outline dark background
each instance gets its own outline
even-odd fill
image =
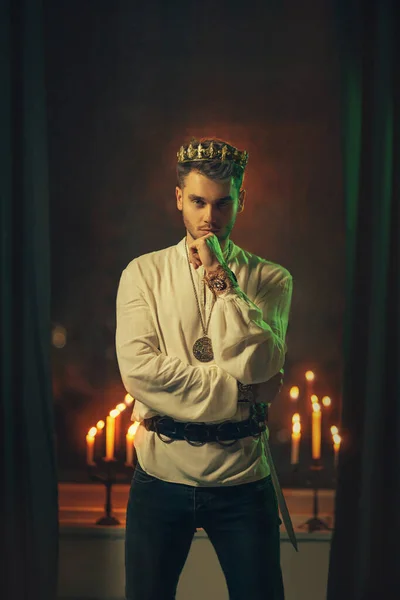
[[[294,292],[289,332],[285,387],[271,414],[271,438],[281,470],[288,464],[291,417],[296,408],[287,395],[290,385],[303,385],[305,370],[312,368],[316,372],[315,393],[332,396],[333,404],[323,415],[327,446],[324,451],[331,465],[328,424],[338,423],[341,398],[342,322],[344,299],[344,240],[345,234],[340,157],[339,66],[333,4],[328,0],[294,0],[283,2],[169,2],[75,1],[46,3],[46,65],[50,174],[52,266],[52,322],[67,329],[67,345],[53,349],[53,385],[56,411],[58,450],[61,477],[84,462],[85,432],[125,397],[119,375],[114,348],[116,290],[122,269],[133,257],[177,243],[185,233],[174,199],[176,150],[192,136],[217,136],[249,151],[250,159],[246,174],[247,201],[244,214],[239,215],[232,237],[236,244],[267,259],[281,263],[294,274]],[[307,435],[309,431],[303,395],[299,405],[304,418],[302,463],[308,462]]]

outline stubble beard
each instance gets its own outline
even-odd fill
[[[197,240],[207,234],[204,232],[200,232],[197,234],[194,233],[194,230],[191,225],[187,220],[185,216],[184,210],[182,207],[182,216],[184,225],[187,231],[193,240]],[[235,220],[231,225],[223,227],[223,232],[224,232],[222,236],[217,234],[215,234],[218,239],[220,243],[221,248],[223,249],[229,238],[235,223]]]

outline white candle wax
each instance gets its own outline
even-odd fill
[[[334,466],[336,470],[338,463],[339,454],[341,439],[340,435],[334,433],[333,438],[334,458]]]
[[[320,406],[317,402],[313,404],[312,421],[312,459],[317,460],[321,458],[321,413]]]
[[[87,449],[86,456],[86,461],[88,465],[90,465],[94,464],[94,449],[95,437],[88,434],[86,436],[86,451]]]
[[[128,465],[132,465],[133,463],[133,459],[134,441],[134,437],[129,431],[126,435],[126,464]]]
[[[110,415],[106,417],[106,460],[114,460],[115,438],[115,418]]]
[[[293,465],[298,464],[299,460],[299,446],[301,437],[301,433],[292,432],[292,436],[291,457],[291,464]]]

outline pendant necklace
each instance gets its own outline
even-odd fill
[[[187,255],[188,265],[193,287],[194,293],[196,298],[198,311],[203,331],[203,337],[196,340],[193,346],[193,353],[196,359],[202,362],[210,362],[214,357],[211,339],[207,336],[212,311],[216,300],[215,296],[210,311],[207,323],[208,324],[204,325],[202,317],[200,305],[193,277],[186,240],[185,244]],[[204,284],[204,294],[205,292],[205,282]]]

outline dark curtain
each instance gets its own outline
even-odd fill
[[[50,370],[50,302],[48,202],[43,32],[43,8],[40,0],[10,0],[0,3],[0,26],[1,62],[0,82],[1,222],[1,313],[2,341],[1,364],[1,514],[2,526],[1,533],[2,555],[0,595],[8,600],[45,600],[56,597],[58,550],[58,503]]]
[[[332,542],[327,600],[347,600],[392,599],[399,597],[400,478],[400,279],[399,275],[400,237],[399,201],[400,151],[399,45],[400,29],[397,1],[377,0],[366,2],[345,0],[338,3],[339,28],[343,81],[343,153],[346,209],[347,259],[347,302],[345,328],[345,362],[342,424],[344,440],[340,457],[336,504],[336,524]]]

